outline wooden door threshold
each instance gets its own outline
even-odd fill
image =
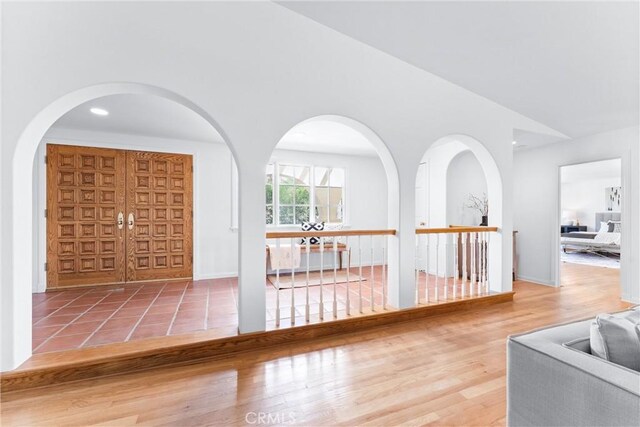
[[[214,330],[176,336],[160,337],[88,348],[35,355],[14,371],[3,372],[0,376],[0,385],[2,393],[87,379],[140,371],[165,366],[198,363],[208,359],[227,357],[234,354],[323,337],[357,332],[370,328],[489,306],[513,300],[514,291],[401,310],[388,311],[375,314],[261,332],[242,334],[221,338],[213,338]]]

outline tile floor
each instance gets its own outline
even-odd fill
[[[159,282],[118,286],[100,286],[33,294],[33,353],[41,353],[83,348],[147,338],[181,334],[214,329],[221,337],[237,335],[237,277],[224,279],[171,282]],[[374,305],[382,305],[382,270],[377,266],[374,271],[374,281],[370,280],[371,270],[363,271],[362,294],[363,312],[370,311],[371,283],[373,283]],[[291,288],[280,290],[280,327],[291,327]],[[267,329],[276,329],[277,290],[267,281]],[[295,325],[305,324],[306,300],[306,288],[295,288]],[[310,323],[319,322],[320,286],[310,286],[309,290],[310,312]],[[345,318],[347,285],[343,283],[336,285],[337,307],[337,318]],[[333,320],[333,284],[323,286],[325,320]],[[358,282],[349,282],[350,305],[354,314],[359,311],[358,299],[360,291]],[[331,273],[327,271],[327,281],[332,281]]]
[[[217,328],[227,335],[235,335],[237,328],[237,282],[235,278],[211,280],[170,282],[160,282],[119,286],[94,287],[33,294],[33,353],[41,353],[136,340],[145,338],[179,334]]]
[[[42,353],[98,346],[107,344],[202,331],[213,331],[219,338],[237,335],[237,277],[211,280],[162,282],[118,286],[102,286],[33,294],[33,353]],[[324,321],[345,318],[348,292],[351,315],[369,314],[382,311],[383,289],[382,268],[378,266],[372,272],[370,268],[362,269],[362,282],[340,283],[333,285],[331,271],[325,272],[325,284],[322,288]],[[309,286],[309,321],[306,321],[306,287],[295,287],[293,298],[294,309],[292,318],[292,291],[290,287],[281,289],[279,294],[271,283],[266,282],[267,330],[321,322],[320,313],[321,286]],[[418,275],[420,301],[424,305],[428,284],[430,304],[445,302],[454,298],[452,278],[448,278],[448,291],[445,299],[443,278],[439,278],[439,301],[435,300],[435,277],[430,275],[428,283],[423,272]],[[462,297],[461,285],[458,281],[456,300]],[[278,304],[280,308],[280,323],[275,322]],[[337,303],[335,314],[333,306],[334,291]],[[464,296],[469,298],[469,281]],[[355,276],[358,272],[355,267],[349,271]],[[285,276],[281,280],[285,284],[289,277]]]

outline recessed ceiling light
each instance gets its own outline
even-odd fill
[[[515,141],[514,139],[512,142],[513,145],[516,145],[517,143],[516,139]]]
[[[90,112],[96,115],[102,116],[106,116],[110,113],[106,110],[101,108],[94,107],[90,109]]]

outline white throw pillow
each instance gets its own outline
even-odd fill
[[[640,310],[636,309],[613,315],[609,314],[604,314],[598,315],[591,325],[590,341],[591,351],[592,354],[616,364],[638,371],[640,371]]]
[[[609,232],[609,226],[608,222],[600,222],[600,228],[598,232],[599,233],[605,233]]]

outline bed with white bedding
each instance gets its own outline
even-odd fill
[[[596,213],[595,229],[599,232],[579,232],[565,233],[561,235],[561,247],[564,252],[587,252],[597,254],[608,254],[620,255],[620,250],[621,228],[620,213],[616,212],[604,212],[602,213]]]

